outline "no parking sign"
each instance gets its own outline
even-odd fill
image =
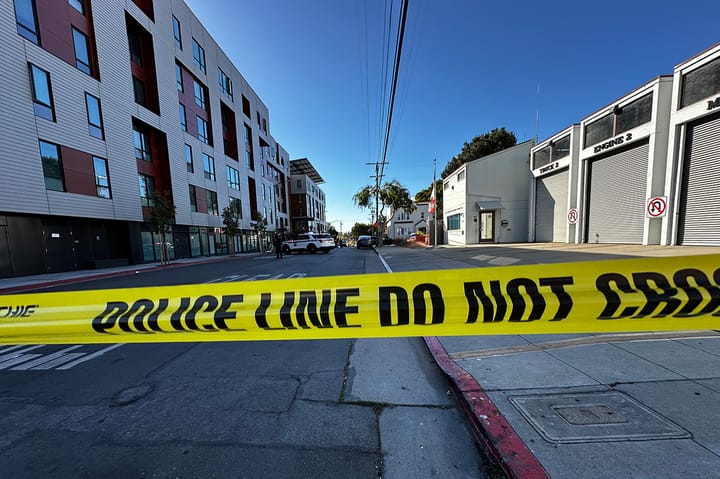
[[[649,218],[660,218],[665,216],[667,211],[667,196],[656,196],[648,199],[646,207],[646,213]]]

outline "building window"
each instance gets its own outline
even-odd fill
[[[146,207],[151,207],[154,205],[153,196],[155,189],[154,182],[154,178],[151,176],[140,174],[139,173],[138,178],[140,194],[141,206]]]
[[[68,3],[75,9],[80,13],[84,15],[85,13],[84,0],[68,0]]]
[[[254,170],[254,164],[252,156],[252,153],[248,151],[246,151],[246,167],[250,170]]]
[[[233,100],[232,83],[231,79],[226,75],[222,69],[218,68],[219,83],[221,90],[231,101]]]
[[[86,108],[89,132],[90,135],[100,139],[104,139],[103,123],[102,118],[100,100],[94,96],[86,92]]]
[[[99,157],[93,157],[93,161],[97,196],[101,198],[111,198],[110,186],[108,173],[107,160]]]
[[[192,212],[196,212],[198,211],[197,206],[197,196],[196,187],[193,185],[189,185],[189,193],[191,210]]]
[[[227,184],[229,188],[233,189],[238,190],[240,189],[239,176],[239,171],[231,166],[226,166]]]
[[[213,157],[203,153],[203,163],[204,175],[206,179],[213,181],[216,179],[215,174],[215,170],[214,161]]]
[[[229,199],[229,206],[234,209],[237,213],[237,216],[240,220],[242,217],[242,204],[240,199],[231,197]]]
[[[248,99],[248,98],[243,95],[242,96],[242,110],[246,117],[251,118],[251,110],[250,103]]]
[[[89,45],[87,35],[72,27],[73,42],[75,51],[76,63],[76,67],[80,70],[89,75],[93,74],[92,73],[89,51]]]
[[[32,89],[34,114],[51,121],[55,121],[54,110],[52,98],[52,93],[49,73],[39,68],[34,65],[30,64],[31,83]]]
[[[206,190],[206,198],[208,214],[217,216],[219,215],[217,197],[217,193],[213,191]]]
[[[129,50],[131,62],[139,66],[142,66],[142,51],[140,34],[139,30],[133,29],[132,31],[128,30],[128,38]]]
[[[682,76],[681,86],[680,109],[712,96],[720,92],[720,57]]]
[[[182,49],[182,45],[181,28],[180,23],[176,17],[172,15],[172,21],[174,38],[175,46],[180,49]]]
[[[43,141],[39,141],[41,159],[42,163],[46,189],[57,191],[65,191],[63,170],[59,147],[57,145]]]
[[[193,82],[195,103],[199,106],[204,110],[207,110],[206,103],[206,98],[205,87],[196,80],[194,78]]]
[[[198,69],[204,73],[206,73],[205,52],[203,48],[199,45],[197,41],[193,38],[193,56],[195,65]]]
[[[197,119],[198,139],[204,143],[209,145],[208,127],[207,122],[203,119],[198,116]]]
[[[141,129],[138,125],[134,125],[133,127],[135,150],[135,155],[136,159],[138,159],[150,162],[152,161],[151,151],[149,137],[146,132]]]
[[[653,92],[648,94],[633,102],[621,108],[617,107],[610,113],[597,120],[585,125],[584,144],[585,148],[598,143],[625,132],[631,129],[651,121],[653,97]]]
[[[182,73],[182,69],[180,65],[176,63],[176,77],[177,89],[182,92],[184,90]]]
[[[454,215],[450,215],[447,220],[448,222],[448,230],[459,230],[460,228],[460,222],[461,214],[456,214]]]
[[[17,29],[18,33],[35,44],[39,44],[39,33],[37,25],[37,20],[34,0],[14,0]]]
[[[190,174],[194,172],[193,158],[192,149],[191,145],[185,144],[185,154],[186,166],[187,170]]]
[[[267,120],[263,118],[262,121],[262,127],[264,132],[267,133]]]
[[[296,182],[296,187],[299,191],[302,187],[302,183],[300,179],[297,179]]]
[[[146,102],[145,87],[144,83],[139,79],[133,75],[133,84],[134,100],[138,105],[146,106]]]
[[[185,106],[181,103],[179,103],[179,115],[181,127],[183,131],[187,131],[187,123]]]
[[[460,171],[457,176],[457,181],[459,182],[464,180],[465,176],[465,170],[461,171]]]
[[[259,111],[256,111],[256,118],[258,127],[262,126],[261,125],[261,119]]]

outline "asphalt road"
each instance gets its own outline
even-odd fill
[[[420,339],[410,339],[108,345],[63,345],[32,347],[0,347],[0,477],[5,478],[393,478],[486,478],[485,465],[452,399],[447,396],[447,384]],[[278,260],[272,255],[140,273],[53,288],[54,291],[200,283],[384,272],[375,252],[344,247],[328,254],[294,255]]]

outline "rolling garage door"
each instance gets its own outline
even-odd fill
[[[564,171],[548,176],[536,180],[535,242],[566,242],[567,221],[566,216],[568,206],[568,192],[569,170],[565,169]]]
[[[649,144],[646,142],[632,148],[592,162],[590,166],[590,175],[589,198],[586,239],[588,243],[617,243],[642,244],[644,227],[647,173],[647,167],[649,156]]]
[[[702,123],[688,127],[686,149],[683,175],[679,225],[679,243],[689,245],[713,245],[720,246],[720,215],[717,211],[718,199],[720,192],[720,116]]]

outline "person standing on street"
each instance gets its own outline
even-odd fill
[[[276,254],[276,258],[278,259],[282,259],[283,255],[282,247],[283,245],[282,238],[279,234],[275,234],[274,239],[274,246]]]

